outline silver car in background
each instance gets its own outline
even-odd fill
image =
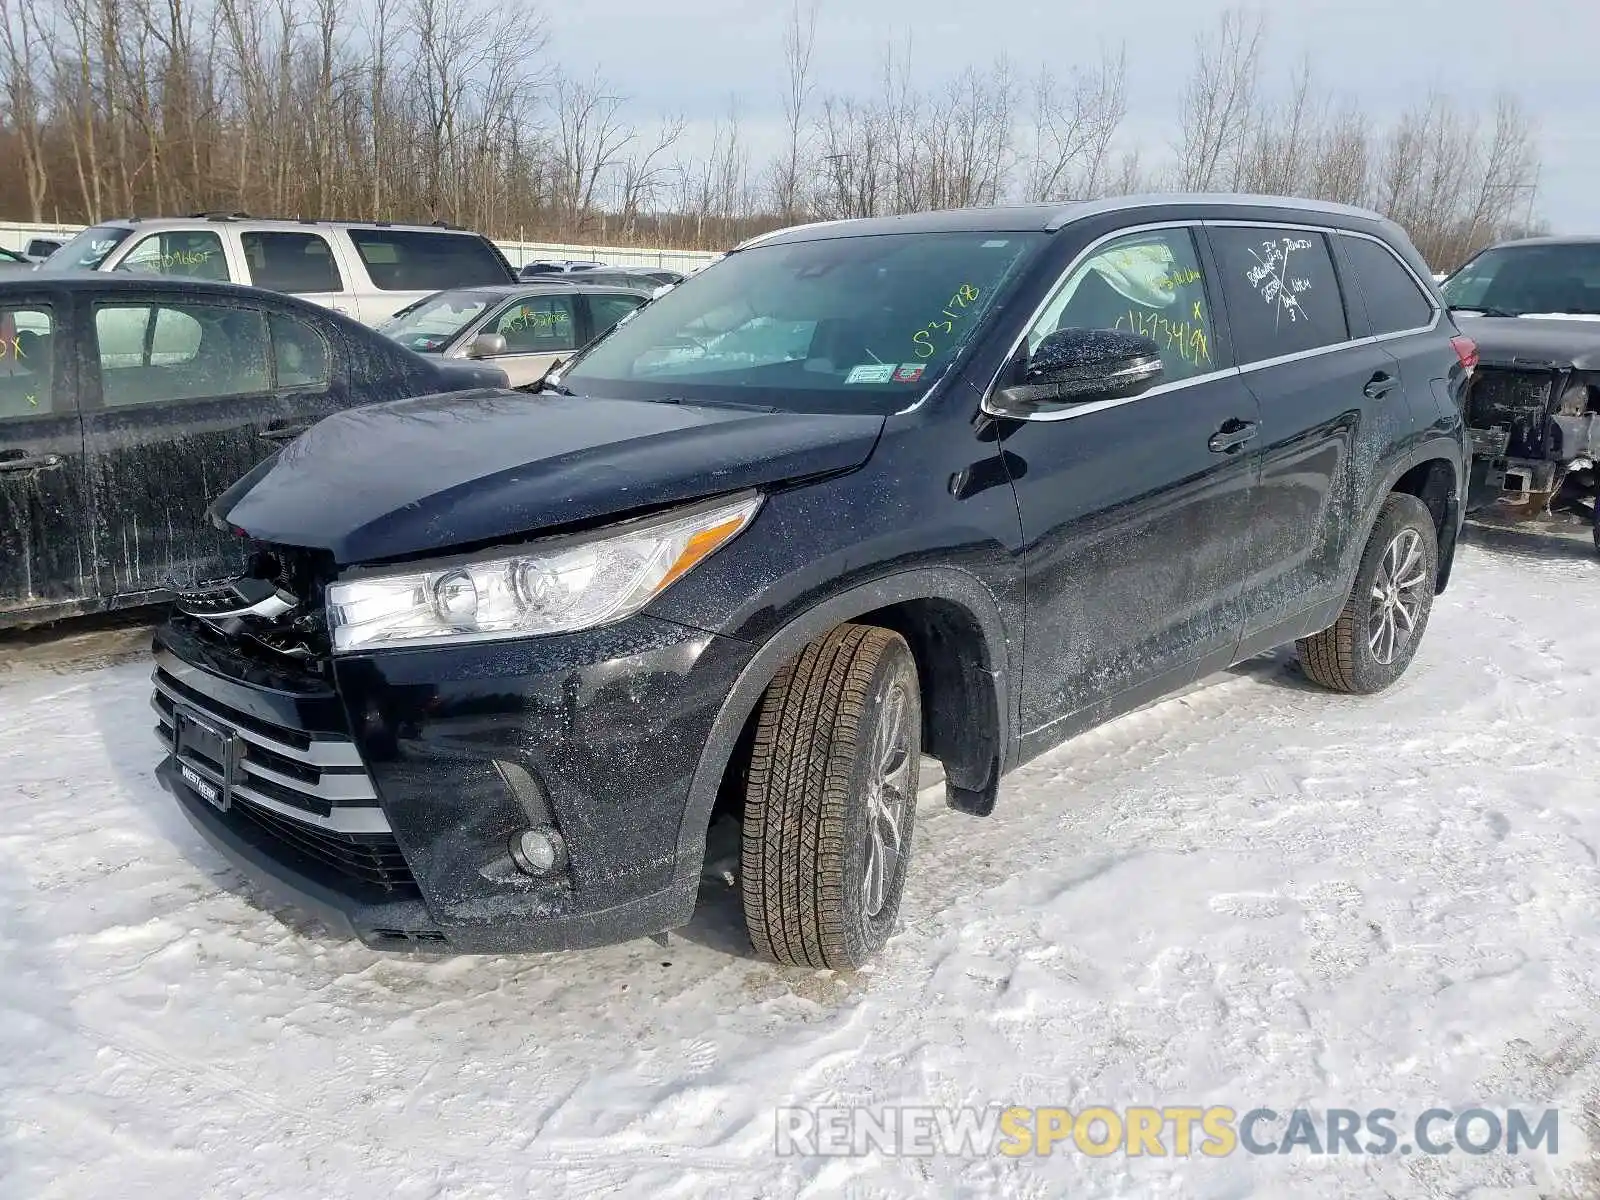
[[[552,367],[618,323],[651,299],[651,293],[641,289],[562,283],[530,283],[518,285],[456,288],[437,292],[402,310],[378,326],[378,330],[414,352],[443,358],[484,360],[506,372],[513,388],[535,383]]]

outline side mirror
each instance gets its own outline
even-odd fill
[[[466,348],[466,355],[470,358],[486,358],[504,355],[507,351],[507,343],[504,336],[496,333],[479,333]]]
[[[1164,373],[1158,344],[1150,338],[1113,330],[1063,329],[1047,336],[1022,366],[1013,384],[997,389],[992,400],[1002,415],[1024,418],[1057,408],[1096,401],[1132,397],[1158,384]]]

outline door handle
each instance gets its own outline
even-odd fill
[[[1215,453],[1234,453],[1256,437],[1258,427],[1257,422],[1231,418],[1211,436],[1208,442],[1208,448]]]
[[[1393,376],[1386,372],[1380,371],[1373,376],[1363,388],[1364,395],[1372,399],[1379,399],[1383,397],[1396,385],[1397,381]]]
[[[274,441],[284,441],[291,440],[303,433],[308,426],[304,425],[296,426],[274,426],[258,431],[257,436],[263,439]]]
[[[0,460],[0,472],[18,472],[59,469],[63,462],[63,456],[56,454],[42,455]]]

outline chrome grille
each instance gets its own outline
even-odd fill
[[[158,734],[169,754],[210,778],[226,780],[226,812],[237,812],[290,848],[358,880],[392,889],[415,890],[415,885],[355,744],[350,739],[277,726],[203,695],[159,667],[154,673],[152,703],[158,717]],[[223,764],[201,755],[177,755],[178,713],[231,736],[231,764]]]

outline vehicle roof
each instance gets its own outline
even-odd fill
[[[436,294],[467,292],[507,296],[520,295],[568,295],[574,292],[620,293],[651,295],[651,289],[632,288],[616,285],[571,282],[549,283],[528,281],[518,284],[467,285],[439,290]]]
[[[300,230],[319,227],[330,227],[442,233],[481,236],[473,230],[442,224],[333,219],[255,217],[244,214],[200,214],[188,216],[148,217],[133,216],[110,218],[97,222],[94,227],[120,227],[144,229],[191,228],[201,225],[243,225],[285,230]]]
[[[1584,234],[1582,235],[1545,235],[1514,239],[1494,243],[1489,249],[1538,246],[1553,247],[1600,245],[1600,234]]]
[[[1373,222],[1387,223],[1380,213],[1360,207],[1302,198],[1239,193],[1151,193],[1084,201],[954,208],[887,216],[816,222],[776,230],[745,240],[735,250],[770,242],[793,242],[908,232],[1056,232],[1067,225],[1092,216],[1148,207],[1188,207],[1217,209],[1307,213]]]
[[[15,275],[0,276],[0,286],[12,289],[38,289],[93,290],[109,292],[167,291],[180,290],[187,293],[233,296],[244,295],[260,295],[267,290],[237,283],[177,276],[84,270],[60,271],[42,269]]]

